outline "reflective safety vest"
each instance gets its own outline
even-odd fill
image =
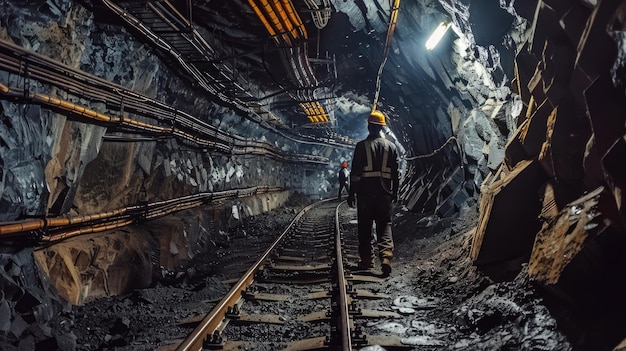
[[[391,141],[383,138],[368,138],[357,143],[353,157],[351,176],[351,184],[355,186],[356,193],[365,195],[390,194],[394,191],[393,187],[397,186],[398,176],[398,163],[396,147]]]
[[[380,177],[388,179],[392,179],[391,169],[388,165],[389,153],[390,148],[388,143],[384,143],[384,149],[383,154],[382,161],[380,165],[380,170],[374,170],[374,164],[372,156],[372,140],[367,139],[364,141],[365,147],[367,164],[365,166],[361,175],[362,178],[376,177]]]

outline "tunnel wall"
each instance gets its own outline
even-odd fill
[[[625,110],[623,43],[625,5],[619,1],[604,1],[592,4],[584,1],[537,1],[530,40],[516,56],[514,89],[525,104],[518,121],[519,127],[507,143],[504,160],[496,173],[482,183],[479,223],[473,241],[471,256],[475,263],[487,270],[491,268],[515,267],[513,276],[527,267],[528,276],[546,287],[559,298],[570,302],[579,310],[605,320],[620,316],[626,307],[623,297],[615,293],[626,270],[626,263],[622,254],[626,247],[622,193],[624,173],[616,167],[616,159],[624,160]]]
[[[33,251],[39,233],[26,233],[8,246],[0,245],[1,274],[0,327],[5,335],[25,340],[22,349],[28,349],[35,338],[51,340],[58,344],[71,345],[71,331],[58,329],[66,322],[60,314],[70,309],[70,304],[81,304],[95,298],[120,294],[152,284],[155,279],[180,272],[187,261],[199,254],[210,254],[212,246],[203,244],[223,240],[219,233],[242,219],[283,206],[291,194],[297,193],[307,198],[336,196],[336,172],[342,161],[350,158],[351,150],[339,149],[323,144],[300,144],[255,122],[244,113],[201,94],[187,81],[158,57],[153,50],[117,24],[95,24],[93,14],[77,2],[61,0],[49,2],[0,1],[0,40],[14,44],[80,71],[111,82],[185,112],[228,133],[268,143],[284,153],[311,155],[329,159],[327,163],[303,163],[257,155],[236,156],[183,142],[175,138],[138,140],[137,135],[83,120],[33,103],[28,99],[36,93],[54,97],[88,109],[101,111],[103,105],[82,99],[79,91],[65,91],[0,69],[0,84],[11,91],[24,88],[26,97],[0,98],[0,223],[36,218],[81,216],[194,194],[271,185],[289,190],[244,198],[225,204],[206,206],[135,226],[97,234],[77,236],[52,246],[39,247]]]
[[[188,276],[187,269],[190,261],[197,255],[208,256],[214,255],[217,248],[228,244],[227,232],[232,228],[240,226],[243,220],[284,206],[293,192],[284,191],[279,193],[263,194],[230,201],[214,206],[182,211],[170,216],[116,230],[89,235],[88,240],[84,237],[73,237],[51,246],[37,249],[34,253],[35,260],[63,299],[75,305],[80,305],[98,298],[123,294],[153,285],[157,281],[166,281],[180,275]]]
[[[0,149],[2,172],[0,207],[0,219],[6,221],[30,216],[61,215],[74,210],[83,212],[125,205],[154,196],[178,196],[200,191],[213,191],[262,185],[288,187],[312,196],[326,196],[336,190],[335,173],[342,161],[350,157],[350,150],[339,150],[327,145],[299,144],[254,122],[243,113],[198,94],[197,90],[173,69],[161,61],[150,48],[119,26],[94,22],[92,13],[78,4],[68,0],[50,4],[2,3],[4,15],[13,18],[0,27],[0,38],[79,70],[96,76],[172,106],[230,133],[273,144],[283,152],[332,158],[332,163],[301,166],[273,158],[249,156],[238,157],[183,143],[176,139],[166,138],[159,142],[141,141],[136,137],[94,124],[89,124],[34,104],[21,104],[2,99],[0,113],[5,122],[0,129],[4,147]],[[80,93],[64,91],[35,81],[25,83],[23,77],[0,72],[1,83],[11,89],[28,84],[30,91],[49,95],[98,111],[102,106],[81,100]],[[170,185],[163,185],[169,191],[161,192],[146,183],[156,178]],[[105,134],[136,140],[132,143],[103,138]]]

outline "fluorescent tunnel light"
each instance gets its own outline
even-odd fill
[[[436,46],[448,29],[452,23],[448,22],[441,22],[439,25],[431,35],[427,41],[425,45],[427,50],[431,50]]]

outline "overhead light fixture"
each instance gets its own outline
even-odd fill
[[[439,25],[431,35],[427,41],[425,45],[427,50],[431,50],[436,47],[436,46],[442,38],[443,36],[451,25],[451,23],[449,22],[441,22]]]

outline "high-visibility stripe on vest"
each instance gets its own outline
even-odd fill
[[[367,163],[365,166],[360,178],[380,177],[388,179],[392,179],[391,168],[388,166],[389,148],[388,144],[384,144],[384,149],[381,167],[381,171],[374,171],[374,167],[372,153],[371,148],[372,140],[366,140],[364,144],[365,144],[366,157]]]

